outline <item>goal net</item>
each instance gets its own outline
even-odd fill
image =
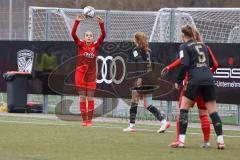
[[[240,9],[234,8],[177,8],[173,9],[167,8],[159,10],[158,14],[157,14],[153,29],[150,38],[150,42],[180,42],[180,31],[181,25],[186,24],[191,24],[197,27],[203,38],[204,42],[221,43],[239,43],[240,41]]]
[[[83,11],[82,9],[55,8],[52,7],[29,7],[29,40],[46,40],[65,41],[67,40],[72,41],[71,34],[71,30],[75,19],[77,15]],[[140,31],[145,32],[150,38],[150,36],[156,16],[157,12],[143,12],[121,11],[116,11],[96,10],[96,14],[100,16],[104,19],[105,23],[105,27],[107,32],[106,40],[111,41],[127,41],[132,40],[132,36],[135,32]],[[91,30],[96,37],[100,35],[100,30],[96,20],[91,18],[87,18],[84,22],[80,24],[80,28],[77,30],[79,37],[82,37],[85,31]]]

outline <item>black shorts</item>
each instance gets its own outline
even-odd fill
[[[189,85],[189,83],[186,87],[185,91],[184,92],[184,96],[192,100],[196,99],[198,97],[196,96],[201,96],[206,104],[206,102],[217,100],[216,99],[215,86],[213,85]]]

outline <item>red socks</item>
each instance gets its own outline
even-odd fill
[[[199,117],[201,118],[200,119],[202,131],[204,135],[204,141],[209,141],[210,139],[210,128],[211,130],[210,126],[210,122],[208,116],[209,115],[203,115]]]
[[[87,121],[87,119],[90,123],[92,121],[94,109],[94,101],[88,101],[88,110],[87,112],[86,102],[80,102],[80,108],[82,119],[82,121]]]
[[[87,115],[86,102],[80,102],[80,108],[82,119],[82,121],[86,121],[87,119]]]
[[[93,101],[88,101],[88,121],[90,121],[91,122],[93,117],[94,107],[94,101],[92,100]]]

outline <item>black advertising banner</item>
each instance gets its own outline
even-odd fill
[[[6,83],[2,76],[5,72],[10,71],[18,71],[18,66],[17,62],[18,60],[17,53],[21,52],[22,53],[30,52],[30,51],[34,53],[34,58],[33,62],[32,75],[33,78],[29,80],[28,89],[28,93],[41,94],[56,94],[48,88],[48,77],[52,70],[63,63],[68,59],[75,55],[75,47],[73,43],[67,42],[49,42],[37,41],[33,42],[25,41],[0,41],[0,46],[1,50],[0,57],[0,91],[5,93],[6,89]]]
[[[77,94],[76,88],[74,83],[75,75],[75,70],[77,59],[77,51],[73,42],[45,41],[0,41],[0,46],[1,50],[0,57],[0,92],[6,92],[6,83],[2,76],[4,72],[18,70],[19,66],[17,63],[17,53],[21,53],[23,55],[21,58],[21,67],[29,67],[28,61],[23,59],[25,54],[33,52],[34,53],[32,73],[33,78],[28,81],[28,93],[39,94],[59,94],[68,95]],[[107,97],[130,98],[131,94],[130,89],[132,87],[136,77],[130,75],[136,72],[133,63],[128,62],[128,56],[132,51],[134,44],[130,42],[105,42],[99,52],[97,60],[97,87],[95,96],[100,97]],[[219,103],[240,104],[240,57],[238,52],[240,51],[240,44],[208,44],[212,49],[219,63],[219,67],[214,76],[217,90],[217,100]],[[160,76],[161,70],[176,59],[178,52],[178,48],[180,44],[174,43],[151,43],[150,47],[152,51],[154,59],[153,65],[153,70],[151,73],[142,73],[140,76],[150,77],[150,74],[155,75],[150,79],[154,82],[153,91],[153,96],[155,99],[170,100],[178,100],[179,92],[174,89],[173,85],[176,79],[178,69],[175,69],[169,72],[167,76],[163,77]],[[143,68],[145,64],[141,64]]]
[[[217,90],[217,97],[218,101],[225,103],[234,104],[239,104],[240,100],[240,44],[209,44],[209,46],[213,49],[219,64],[219,69],[215,72],[214,77],[215,83]]]

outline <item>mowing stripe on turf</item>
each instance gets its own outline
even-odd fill
[[[16,121],[4,120],[0,120],[0,122],[5,123],[23,124],[30,124],[43,125],[47,125],[64,126],[80,126],[79,124],[63,123],[55,122],[57,123],[48,123],[50,122],[45,123],[30,121],[32,122],[26,121]],[[114,129],[122,129],[122,127],[113,126],[107,125],[95,125],[91,127],[95,128],[99,128]],[[154,132],[156,132],[156,130],[143,128],[138,128],[140,129],[136,129],[139,131]],[[224,135],[224,137],[233,138],[240,138],[240,135]],[[194,132],[188,132],[188,134],[195,135],[202,135],[202,133]],[[171,133],[175,133],[175,131],[173,131],[167,130],[169,131],[165,131]],[[216,134],[212,134],[210,135],[214,135]]]

